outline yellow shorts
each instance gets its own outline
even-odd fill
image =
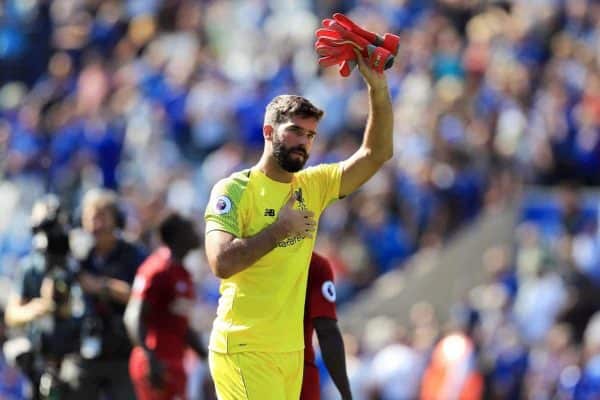
[[[299,400],[303,374],[303,365],[304,351],[285,353],[244,352],[230,354],[226,354],[210,351],[209,358],[210,370],[216,387],[218,400]]]

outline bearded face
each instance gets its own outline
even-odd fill
[[[301,170],[308,159],[309,155],[304,146],[300,145],[292,147],[288,147],[284,145],[282,140],[277,135],[273,135],[273,154],[278,163],[285,171],[293,173]]]

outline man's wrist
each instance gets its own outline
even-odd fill
[[[269,238],[274,245],[275,245],[285,238],[286,234],[286,232],[277,221],[271,225],[267,228],[267,233]]]
[[[54,312],[55,308],[55,303],[53,300],[41,297],[36,301],[36,306],[37,306],[35,314],[35,318],[41,317],[51,313]]]
[[[383,82],[385,83],[377,84],[369,84],[367,85],[370,92],[375,93],[373,94],[380,93],[387,93],[389,92],[389,88],[387,82]]]
[[[100,288],[99,293],[101,297],[108,298],[110,295],[110,291],[109,278],[101,278]]]

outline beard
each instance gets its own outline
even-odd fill
[[[273,155],[277,161],[281,168],[288,172],[294,173],[299,171],[303,168],[305,164],[308,159],[309,155],[304,148],[300,146],[289,148],[285,147],[281,141],[274,137],[273,140]],[[300,158],[299,158],[291,153],[295,151],[299,151],[304,155]]]

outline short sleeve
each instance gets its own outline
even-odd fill
[[[18,263],[18,267],[13,281],[13,289],[16,294],[21,298],[27,298],[25,285],[26,275],[25,268],[23,259]]]
[[[317,254],[313,253],[309,270],[309,317],[312,319],[321,317],[326,318],[337,319],[335,302],[336,298],[336,294],[332,270],[327,259]]]
[[[14,290],[17,295],[22,299],[28,300],[34,297],[31,292],[26,284],[29,274],[27,270],[25,270],[25,266],[23,262],[19,265],[19,269],[15,277],[14,284]]]
[[[322,164],[308,168],[305,171],[306,177],[313,189],[319,192],[320,196],[320,205],[321,211],[323,210],[333,202],[339,199],[339,195],[342,175],[342,167],[341,163],[334,163],[332,164]]]
[[[237,237],[242,237],[240,218],[241,209],[240,205],[243,193],[246,186],[238,179],[232,178],[228,178],[218,182],[213,188],[205,213],[206,229],[206,233],[215,230],[219,230],[227,232]]]
[[[132,287],[132,297],[147,301],[153,305],[157,305],[160,301],[165,302],[165,296],[167,295],[165,278],[161,279],[161,275],[157,272],[145,273],[144,269],[140,269],[136,275]]]

